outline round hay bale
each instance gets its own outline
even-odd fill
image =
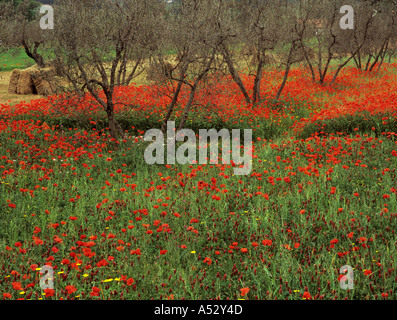
[[[8,88],[8,93],[12,94],[16,94],[17,92],[17,87],[20,76],[20,72],[21,73],[19,69],[14,69],[11,74],[10,79],[9,85]]]

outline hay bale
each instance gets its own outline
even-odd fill
[[[264,64],[269,66],[276,65],[279,63],[279,59],[278,59],[277,55],[271,52],[267,52],[269,53],[265,53],[264,62]],[[256,54],[252,57],[252,58],[250,62],[250,66],[257,66],[258,62],[258,60]]]
[[[64,72],[63,72],[64,67],[64,63],[62,58],[57,58],[47,63],[46,65],[48,68],[52,68],[55,74],[53,75],[56,76],[62,76]]]
[[[10,79],[9,85],[8,88],[8,93],[12,94],[16,94],[17,92],[17,87],[20,76],[20,72],[21,73],[19,69],[14,69],[11,74]]]
[[[36,70],[31,73],[32,80],[37,93],[37,94],[46,96],[51,95],[55,93],[55,86],[52,80],[52,79],[55,75],[55,71],[54,68],[41,68],[43,69]]]
[[[34,85],[32,80],[31,77],[30,71],[24,70],[22,70],[20,74],[20,75],[17,87],[17,94],[25,95],[28,94],[33,94],[34,92]]]
[[[161,63],[156,62],[150,64],[148,69],[147,70],[147,74],[146,79],[149,81],[158,81],[162,82],[165,81],[171,77],[171,73],[174,68],[175,68],[171,63],[167,62]]]
[[[240,53],[241,55],[246,57],[249,56],[253,55],[255,53],[255,49],[251,46],[246,45],[241,49]]]
[[[31,67],[20,71],[20,75],[17,87],[17,94],[25,95],[28,94],[35,94],[37,93],[33,82],[31,74],[36,70],[37,70],[37,66],[33,66]]]
[[[9,87],[9,93],[14,93],[24,95],[29,94],[50,95],[54,94],[56,90],[55,79],[55,67],[42,68],[38,68],[36,65],[31,67],[24,70],[14,70],[11,76]]]
[[[279,62],[277,55],[271,52],[265,54],[265,65],[277,65]]]
[[[52,88],[50,83],[45,79],[41,77],[37,77],[33,78],[33,83],[37,92],[37,94],[47,96],[47,95],[51,95],[53,92],[53,88]]]

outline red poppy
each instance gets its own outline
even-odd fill
[[[54,296],[55,292],[55,290],[50,288],[47,288],[43,290],[45,294],[45,297],[50,297]]]
[[[21,290],[23,289],[21,283],[19,282],[12,282],[13,289],[17,290]]]
[[[305,291],[303,295],[303,298],[307,300],[311,300],[312,298],[309,292]]]
[[[250,290],[248,287],[244,287],[246,288],[241,288],[240,291],[241,291],[240,295],[243,296],[247,295]]]
[[[67,290],[67,294],[71,294],[76,291],[78,290],[74,287],[76,286],[69,285],[64,288]]]

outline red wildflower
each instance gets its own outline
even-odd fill
[[[250,290],[248,287],[246,287],[239,290],[241,291],[240,295],[243,296],[247,295]]]
[[[312,297],[311,296],[309,292],[305,291],[303,295],[303,298],[307,300],[311,300]]]

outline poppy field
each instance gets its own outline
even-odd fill
[[[6,101],[0,103],[0,295],[3,300],[73,299],[186,300],[210,299],[221,300],[286,300],[394,300],[397,292],[397,175],[397,64],[384,64],[378,73],[365,72],[349,67],[344,69],[333,87],[313,83],[304,66],[293,68],[280,101],[276,104],[271,102],[284,73],[275,69],[266,70],[262,83],[262,102],[254,106],[246,104],[235,83],[228,78],[218,79],[197,94],[197,102],[189,115],[186,127],[196,130],[200,128],[253,129],[252,170],[248,176],[233,176],[233,165],[222,164],[220,151],[218,164],[147,165],[142,157],[147,143],[141,138],[148,129],[160,127],[171,99],[156,85],[119,87],[115,90],[116,118],[126,132],[122,140],[116,141],[110,137],[105,114],[91,96],[53,96],[9,106]],[[350,265],[354,272],[354,289],[342,290],[340,267]],[[40,270],[46,264],[54,269],[53,289],[40,287]],[[172,120],[178,122],[189,93],[183,91]],[[243,81],[252,89],[252,77],[242,76]]]

